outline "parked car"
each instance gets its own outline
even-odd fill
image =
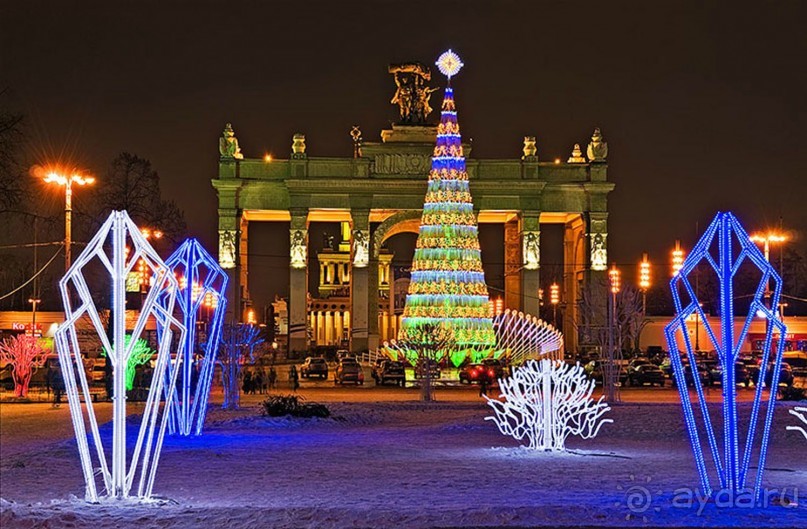
[[[665,374],[659,367],[645,359],[636,359],[631,362],[626,369],[627,373],[626,381],[626,385],[631,386],[641,386],[645,384],[665,386]]]
[[[467,384],[480,383],[484,381],[490,384],[494,383],[497,379],[496,370],[493,366],[488,366],[481,363],[473,363],[464,365],[459,373],[459,379],[461,383]]]
[[[405,386],[405,369],[403,363],[401,362],[388,359],[383,359],[376,362],[372,369],[372,376],[377,385],[382,385],[389,381],[391,381],[398,385]]]
[[[317,376],[327,380],[328,374],[328,366],[326,360],[320,357],[307,357],[299,369],[301,378],[310,378],[313,376]]]
[[[749,387],[751,380],[748,369],[744,363],[739,361],[735,363],[734,374],[735,372],[735,384],[742,384],[746,387]],[[722,384],[723,376],[723,369],[720,362],[713,362],[709,367],[709,375],[708,384],[711,386],[717,384]]]
[[[701,386],[701,387],[709,385],[709,370],[701,361],[696,364],[696,369]],[[689,362],[684,362],[683,364],[685,381],[687,386],[694,387],[694,380],[692,368]],[[675,376],[675,372],[673,370],[672,382],[675,387],[678,383]]]
[[[494,371],[494,378],[497,379],[505,377],[507,374],[507,370],[504,364],[500,359],[490,358],[486,358],[481,361],[481,364]]]
[[[789,364],[792,370],[794,377],[798,378],[803,377],[807,377],[807,352],[803,351],[788,351],[783,353],[783,360]]]
[[[604,361],[600,360],[593,360],[584,366],[584,370],[589,376],[595,380],[595,383],[600,384],[604,382],[604,375],[603,368]],[[627,382],[627,369],[620,364],[615,367],[618,369],[617,381],[623,385]]]
[[[792,386],[794,382],[794,377],[792,367],[787,362],[783,361],[781,363],[778,384],[781,385]],[[774,362],[769,362],[766,370],[764,379],[766,386],[771,387],[775,364]]]
[[[414,367],[414,374],[416,379],[426,378],[427,366],[430,373],[430,377],[433,379],[439,379],[441,376],[441,371],[439,363],[433,359],[420,358],[416,363]]]
[[[355,359],[348,357],[340,361],[337,366],[335,373],[334,380],[335,385],[341,385],[347,382],[352,382],[362,386],[364,382],[364,375],[360,364]]]

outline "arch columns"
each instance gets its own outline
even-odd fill
[[[290,254],[291,258],[289,284],[289,351],[306,351],[308,347],[307,338],[307,328],[308,320],[307,316],[308,304],[307,294],[308,242],[308,223],[307,219],[308,213],[307,208],[290,208]]]

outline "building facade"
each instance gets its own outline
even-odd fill
[[[247,252],[250,224],[257,222],[280,222],[289,226],[289,350],[306,350],[313,316],[318,340],[321,327],[325,328],[324,344],[346,338],[352,351],[374,349],[383,338],[393,337],[397,328],[389,302],[389,255],[383,252],[384,241],[401,232],[418,232],[437,127],[421,124],[396,125],[381,132],[381,142],[364,142],[356,132],[352,158],[315,157],[309,150],[303,133],[294,134],[289,159],[250,158],[242,155],[232,127],[228,124],[220,141],[218,176],[211,181],[218,194],[219,262],[233,280],[229,306],[234,311],[232,317],[242,320],[250,306],[249,277],[262,271],[250,269]],[[500,223],[504,225],[505,307],[533,314],[539,314],[540,233],[542,224],[564,225],[564,260],[563,299],[567,300],[563,328],[575,330],[578,317],[577,301],[586,282],[604,274],[607,267],[607,198],[615,185],[607,180],[607,146],[598,128],[590,140],[585,157],[577,144],[567,162],[540,160],[534,137],[525,137],[521,159],[472,159],[471,145],[463,145],[472,193],[479,223]],[[347,235],[343,251],[319,256],[320,270],[308,270],[308,227],[311,222],[341,222]],[[312,303],[308,291],[308,274],[321,274],[319,300]],[[567,348],[576,349],[577,338],[567,331]]]

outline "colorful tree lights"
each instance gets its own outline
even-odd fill
[[[717,215],[670,282],[677,316],[665,328],[669,351],[677,351],[676,333],[681,330],[686,350],[686,358],[690,366],[696,365],[687,325],[689,315],[697,314],[716,352],[722,368],[722,453],[720,448],[699,377],[688,376],[696,391],[703,426],[699,427],[685,379],[685,372],[681,355],[670,354],[676,379],[692,447],[704,494],[711,496],[716,486],[735,495],[752,489],[755,498],[759,497],[780,372],[786,327],[774,310],[764,303],[764,295],[770,281],[775,282],[771,307],[777,307],[782,289],[782,280],[732,214],[725,212]],[[735,376],[735,366],[751,322],[758,312],[768,320],[759,377],[756,383],[755,396],[747,426],[739,428]],[[689,278],[699,264],[704,262],[718,275],[721,323],[719,340],[706,318]],[[748,314],[741,332],[736,336],[733,323],[734,309],[733,281],[743,264],[749,264],[761,271],[761,277],[753,295]],[[772,362],[772,377],[761,437],[756,436],[766,370],[763,366],[769,366],[774,328],[781,335]],[[705,432],[717,482],[710,475],[701,441],[701,429]],[[757,468],[753,489],[745,485],[752,468]],[[740,430],[746,433],[744,449],[740,441]],[[756,467],[750,466],[755,457]]]
[[[157,424],[164,384],[174,386],[178,370],[174,370],[173,378],[166,379],[165,372],[171,360],[171,345],[175,333],[179,333],[179,344],[184,343],[185,328],[173,315],[174,303],[179,290],[178,282],[124,211],[113,211],[59,283],[67,320],[56,331],[55,339],[78,446],[86,486],[84,495],[88,501],[98,502],[98,477],[107,496],[120,499],[129,497],[135,484],[138,498],[147,499],[151,496],[168,417],[165,411]],[[111,460],[102,440],[82,359],[81,346],[75,326],[79,320],[90,321],[113,366],[113,406]],[[153,317],[161,327],[153,376],[146,402],[141,408],[142,416],[135,446],[127,451],[127,437],[125,371],[138,339],[144,334],[147,321]],[[125,287],[126,277],[142,257],[154,277],[128,341],[126,335]],[[84,275],[96,276],[101,271],[107,272],[111,279],[111,295],[109,329],[103,322]],[[165,303],[157,303],[164,292],[168,297]],[[90,440],[94,448],[96,462],[90,450]],[[89,437],[85,421],[89,423]],[[131,250],[127,252],[127,240]]]
[[[488,313],[488,294],[482,267],[477,224],[470,192],[453,96],[453,89],[449,86],[445,91],[436,143],[411,274],[411,279],[398,341],[408,343],[422,343],[429,340],[420,335],[436,325],[446,328],[450,334],[451,349],[446,352],[454,364],[459,365],[469,354],[475,362],[494,352],[495,338],[491,319]],[[458,56],[449,50],[441,56],[437,63],[443,73],[450,78],[463,66]]]
[[[14,384],[14,396],[18,398],[26,398],[31,377],[36,368],[40,367],[45,359],[47,351],[43,350],[37,338],[33,336],[20,335],[10,337],[0,344],[0,361],[10,364],[12,377]]]
[[[614,421],[602,417],[610,408],[601,396],[597,402],[592,399],[595,381],[587,376],[579,364],[572,366],[559,361],[541,359],[540,361],[529,360],[522,366],[514,369],[510,377],[499,379],[500,396],[497,400],[485,396],[486,401],[493,409],[495,414],[484,419],[494,421],[502,434],[511,436],[518,440],[527,439],[529,448],[550,451],[565,451],[565,439],[571,435],[578,435],[585,439],[595,437],[603,424]]]
[[[228,280],[226,273],[196,239],[187,239],[166,261],[166,265],[179,277],[180,290],[176,307],[181,314],[184,325],[187,330],[182,351],[183,357],[180,367],[179,384],[173,394],[174,404],[171,409],[171,419],[169,423],[169,434],[177,431],[182,435],[201,434],[207,410],[207,405],[221,333],[222,324],[226,308],[226,291]],[[207,339],[202,348],[203,356],[200,367],[194,360],[200,347],[197,343],[197,324],[203,323],[204,318],[208,320],[206,329]],[[164,295],[160,302],[168,302],[168,297]]]
[[[134,381],[137,366],[145,363],[152,359],[155,351],[150,348],[145,340],[141,338],[136,340],[132,348],[132,352],[127,361],[125,371],[126,387],[127,391],[131,391],[134,386]],[[132,336],[128,333],[125,337],[125,347],[129,349]],[[102,355],[106,357],[106,349],[102,349]]]

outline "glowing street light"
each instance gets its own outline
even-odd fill
[[[153,229],[144,227],[140,229],[141,233],[144,238],[148,240],[152,238],[157,239],[161,239],[164,235],[162,231],[157,229]]]
[[[557,283],[553,283],[550,287],[550,302],[553,308],[553,325],[557,326],[557,316],[556,318],[557,306],[560,301],[560,295],[559,286]]]
[[[763,243],[764,253],[766,260],[770,261],[770,247],[771,243],[782,243],[788,240],[785,235],[773,232],[769,232],[764,234],[762,233],[754,234],[749,238],[753,241],[759,243]]]
[[[56,170],[52,170],[47,172],[43,179],[47,183],[53,183],[65,187],[65,271],[69,270],[71,263],[71,248],[72,242],[71,238],[72,212],[72,188],[73,184],[80,186],[92,185],[95,181],[94,177],[80,175],[75,170],[65,174]]]
[[[672,277],[676,276],[682,268],[684,260],[684,252],[681,247],[679,239],[675,243],[675,248],[672,252]]]
[[[621,273],[614,263],[608,273],[611,293],[615,295],[619,293],[621,289]]]
[[[642,261],[639,264],[639,285],[642,292],[642,314],[646,315],[646,294],[651,285],[651,267],[647,253],[643,253]]]

